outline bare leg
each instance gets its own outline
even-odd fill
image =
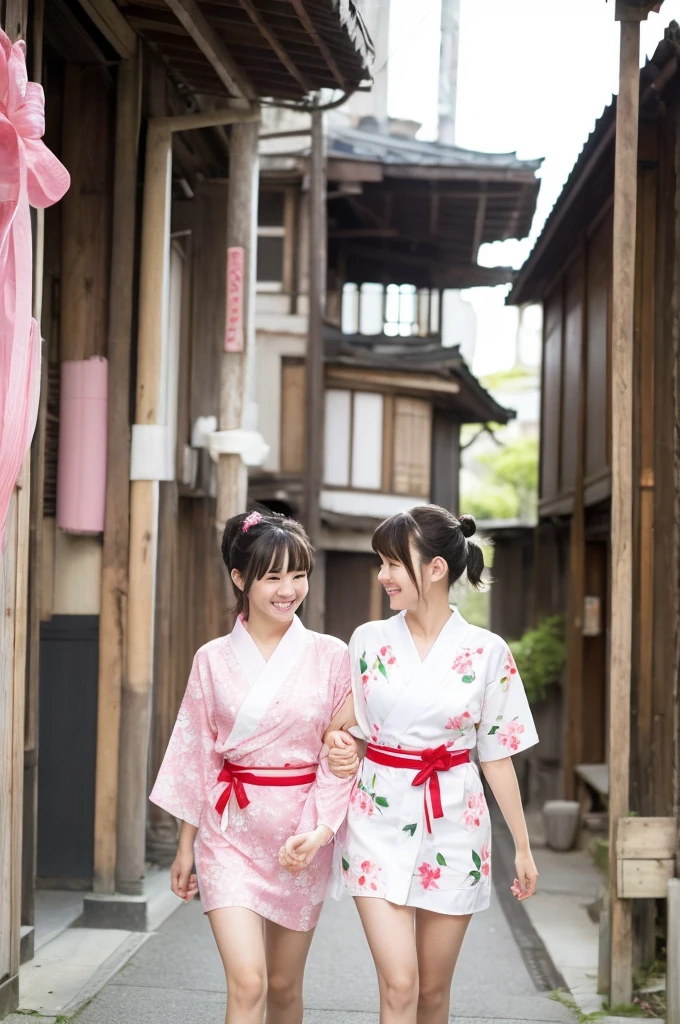
[[[268,981],[266,1024],[303,1024],[303,984],[304,970],[314,931],[301,932],[289,929],[267,921],[265,925],[265,940]]]
[[[417,1024],[449,1024],[450,990],[455,967],[471,916],[454,916],[418,909],[416,913],[416,941],[420,980]]]
[[[262,1024],[267,990],[267,975],[263,921],[259,914],[244,908],[223,908],[209,912],[208,916],[223,964],[227,983],[227,1001],[226,1024]]]
[[[376,967],[380,993],[380,1024],[416,1024],[418,993],[418,969],[414,925],[414,912],[412,908],[395,905],[381,898],[357,897],[355,900]]]

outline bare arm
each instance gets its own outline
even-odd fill
[[[495,760],[482,762],[481,767],[514,839],[516,851],[515,867],[517,872],[513,892],[520,900],[528,898],[534,893],[538,874],[533,860],[517,777],[511,756]]]
[[[194,857],[193,846],[198,831],[197,827],[185,821],[182,821],[178,846],[178,852],[171,868],[171,889],[179,898],[188,903],[198,892],[197,876],[191,872],[194,865]]]
[[[327,738],[329,733],[339,731],[348,731],[350,727],[357,725],[354,708],[353,696],[350,692],[343,704],[333,718],[326,731],[324,738],[324,742],[328,742]]]

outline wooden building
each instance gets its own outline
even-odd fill
[[[32,451],[13,500],[0,580],[3,599],[0,677],[0,843],[5,869],[0,887],[0,1016],[17,1006],[19,958],[33,955],[35,886],[79,888],[85,892],[85,922],[109,927],[112,907],[121,927],[145,929],[144,876],[147,836],[155,852],[175,833],[175,823],[156,811],[147,821],[148,771],[154,772],[168,738],[195,648],[226,629],[229,605],[216,537],[226,516],[245,507],[243,448],[258,449],[257,425],[246,397],[254,324],[252,304],[258,188],[257,150],[262,101],[307,106],[322,88],[350,93],[368,77],[371,45],[350,0],[292,0],[283,18],[262,0],[217,7],[186,0],[126,3],[103,0],[0,0],[0,21],[13,38],[27,38],[31,78],[43,82],[46,95],[46,143],[71,172],[72,188],[60,205],[35,218],[36,309],[44,341],[42,405]],[[68,439],[75,399],[67,385],[73,366],[89,377],[93,368],[106,382],[95,404],[108,425],[108,437],[88,469]],[[100,526],[88,515],[96,481],[91,467],[103,465]],[[74,478],[88,500],[63,505]],[[88,418],[75,439],[85,447],[93,432]],[[216,469],[206,449],[208,435],[216,447]]]
[[[639,133],[637,155],[637,221],[634,256],[634,319],[631,391],[613,358],[615,258],[613,243],[617,102],[606,109],[583,148],[535,247],[512,289],[510,303],[542,302],[544,319],[539,516],[534,545],[533,619],[563,612],[566,623],[567,662],[562,694],[562,736],[561,767],[564,795],[581,799],[585,808],[606,811],[610,798],[610,763],[618,753],[615,723],[621,680],[612,679],[610,661],[613,651],[611,624],[627,594],[610,582],[617,577],[612,546],[612,466],[626,439],[612,434],[612,405],[630,393],[632,410],[632,473],[620,476],[617,500],[632,513],[632,622],[622,627],[632,642],[630,670],[630,754],[617,806],[662,825],[669,836],[679,802],[678,633],[680,618],[678,467],[679,268],[678,227],[680,108],[680,28],[672,23],[652,58],[640,73]],[[630,962],[625,966],[625,928],[618,916],[614,925],[613,987],[618,997],[630,989]],[[653,905],[650,901],[633,915],[639,960],[653,951]],[[621,841],[612,850],[613,904],[635,895],[624,874],[615,881]],[[641,885],[639,894],[651,896],[673,870],[673,857],[660,849],[656,882]],[[638,24],[651,5],[639,4],[645,13],[623,13]],[[630,50],[631,74],[637,75],[637,50]]]
[[[515,274],[508,268],[484,268],[476,262],[481,243],[528,234],[535,206],[539,161],[519,161],[514,154],[482,154],[407,137],[417,126],[392,122],[390,132],[380,133],[370,117],[354,128],[329,120],[326,142],[327,235],[327,297],[324,330],[324,403],[315,425],[305,418],[305,356],[308,316],[307,252],[298,250],[297,240],[306,238],[309,123],[298,117],[297,124],[270,125],[263,137],[260,235],[262,260],[258,268],[257,338],[259,423],[270,451],[262,467],[250,472],[251,497],[305,518],[307,455],[305,437],[316,430],[323,438],[317,573],[326,580],[321,585],[321,627],[346,639],[360,622],[381,615],[381,592],[376,583],[370,538],[380,520],[395,511],[432,500],[458,512],[459,434],[462,422],[507,421],[513,413],[500,407],[472,376],[457,348],[443,345],[443,291],[509,282]]]

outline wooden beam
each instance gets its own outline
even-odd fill
[[[228,108],[189,114],[154,118],[154,122],[157,127],[176,132],[260,121],[261,115],[259,106],[247,109]]]
[[[321,529],[320,494],[323,481],[325,399],[324,375],[323,330],[326,300],[326,175],[323,113],[316,108],[312,115],[312,143],[310,164],[309,211],[309,319],[306,361],[306,402],[307,418],[304,490],[304,520],[308,535],[319,557]],[[323,633],[325,613],[325,575],[322,571],[319,578],[313,577],[306,603],[305,618],[309,628]]]
[[[308,34],[318,48],[325,60],[332,75],[340,88],[349,93],[349,86],[346,79],[334,58],[331,50],[324,40],[317,32],[305,7],[304,0],[292,0],[292,4],[301,23]]]
[[[619,823],[628,816],[629,805],[630,761],[633,575],[632,475],[633,471],[633,356],[638,134],[640,24],[636,21],[623,21],[621,25],[620,80],[617,108],[614,202],[612,312],[612,421],[611,592],[616,597],[611,606],[609,731],[610,787],[609,793],[611,954],[610,1004],[630,1003],[632,997],[632,916],[630,902],[619,897],[619,868],[616,851]]]
[[[142,894],[145,859],[145,831],[147,796],[147,769],[150,733],[154,650],[159,488],[160,473],[151,455],[143,478],[133,479],[130,486],[129,555],[129,581],[127,617],[127,672],[122,680],[117,839],[116,888],[125,895]],[[150,119],[147,132],[141,248],[135,424],[143,427],[159,425],[161,371],[170,239],[171,172],[172,131]]]
[[[339,366],[329,366],[326,370],[326,385],[349,386],[369,390],[373,388],[388,388],[392,391],[425,392],[451,395],[460,393],[460,384],[453,379],[449,380],[432,374],[374,370],[363,367],[354,368]]]
[[[312,91],[312,87],[290,56],[279,39],[267,24],[255,7],[251,0],[239,0],[241,5],[278,57],[281,62],[291,75],[298,83],[304,92],[308,93]]]
[[[328,237],[332,239],[382,238],[399,238],[399,231],[396,229],[379,227],[373,228],[347,228],[333,229],[328,232]]]
[[[227,250],[242,250],[243,262],[240,297],[242,346],[240,351],[228,351],[223,347],[219,409],[219,431],[237,430],[244,427],[244,413],[248,398],[249,362],[254,359],[254,282],[256,271],[256,234],[258,191],[258,124],[242,124],[234,127],[231,139],[230,173],[227,203]],[[239,454],[220,454],[217,469],[217,501],[216,530],[219,543],[226,521],[231,517],[245,510],[247,497],[247,471]]]
[[[617,889],[619,898],[623,900],[642,899],[664,899],[667,894],[668,884],[674,875],[674,859],[649,858],[651,859],[619,860],[617,872]]]
[[[199,7],[195,0],[164,0],[209,62],[222,83],[231,94],[237,97],[254,100],[257,94],[255,89],[228,52],[222,41]]]
[[[487,196],[485,186],[483,183],[478,199],[471,257],[472,262],[476,264],[480,246],[482,241],[486,217],[487,201]]]
[[[126,671],[125,658],[127,628],[130,461],[129,407],[136,225],[138,145],[139,141],[141,70],[138,57],[120,62],[118,73],[114,167],[113,224],[110,278],[110,293],[114,300],[110,303],[107,342],[108,374],[107,474],[105,524],[103,543],[99,644],[93,892],[115,893],[121,694]]]
[[[135,31],[112,0],[79,0],[83,9],[111,45],[123,59],[131,59],[136,52],[137,38]]]

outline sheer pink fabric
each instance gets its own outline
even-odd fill
[[[12,44],[7,35],[0,30],[0,534],[4,547],[4,533],[10,498],[34,430],[37,415],[40,381],[40,337],[37,324],[32,315],[32,244],[29,206],[48,207],[62,198],[70,184],[69,173],[41,141],[45,125],[43,88],[27,80],[24,41]]]

